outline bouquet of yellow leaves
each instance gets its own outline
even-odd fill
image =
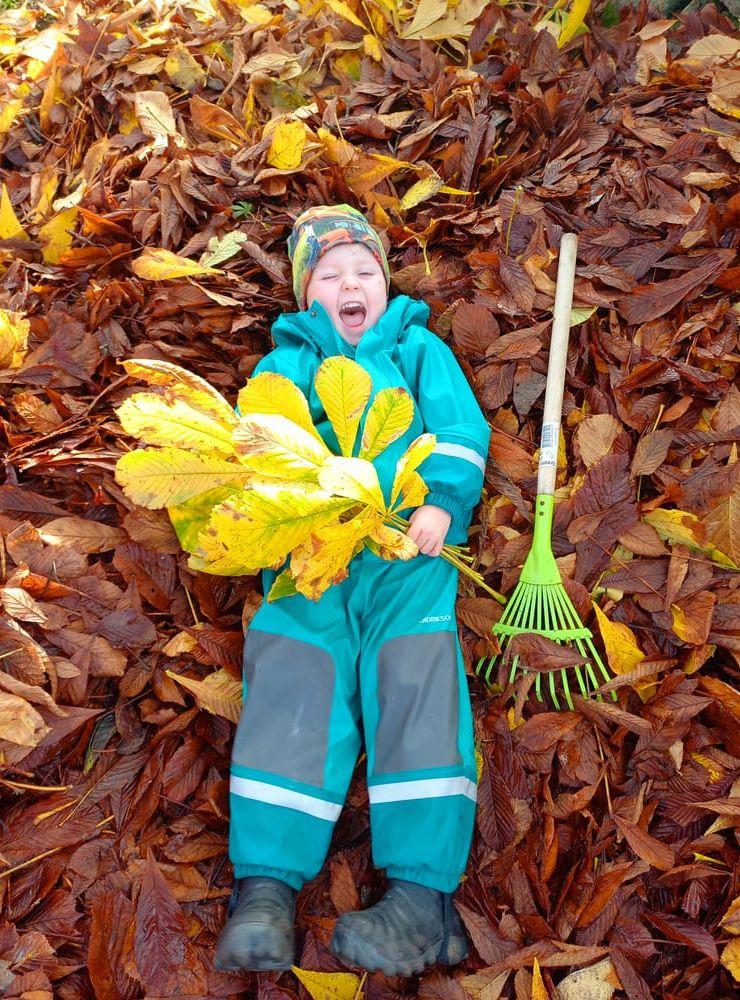
[[[379,390],[366,415],[358,457],[353,457],[359,424],[373,390],[369,374],[359,365],[343,355],[327,358],[318,369],[314,387],[334,430],[342,455],[333,455],[314,426],[306,397],[288,378],[268,371],[251,378],[238,395],[239,416],[219,393],[202,378],[175,365],[157,360],[124,361],[126,372],[162,389],[134,394],[115,411],[124,430],[148,446],[125,453],[116,464],[116,480],[129,498],[144,508],[167,508],[191,568],[219,575],[251,575],[264,568],[281,570],[269,592],[268,601],[298,593],[317,601],[329,586],[347,578],[349,561],[366,546],[382,559],[410,559],[419,553],[416,544],[405,534],[408,524],[397,511],[422,505],[428,488],[416,470],[436,445],[434,434],[420,434],[397,462],[390,503],[386,504],[372,460],[407,431],[413,418],[413,400],[402,387]],[[442,555],[500,600],[469,565],[472,560],[460,546],[445,546]]]

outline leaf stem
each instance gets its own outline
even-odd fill
[[[484,580],[481,574],[470,565],[475,559],[469,552],[466,547],[462,546],[445,544],[442,549],[441,556],[447,561],[489,594],[502,605],[506,604],[507,599],[497,591],[490,587]],[[386,520],[393,526],[407,534],[410,522],[399,516],[391,513],[387,515]]]

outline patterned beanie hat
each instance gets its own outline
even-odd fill
[[[296,300],[301,310],[307,309],[306,292],[311,276],[321,257],[335,246],[346,244],[361,244],[369,249],[383,269],[388,287],[390,280],[389,265],[380,238],[361,212],[346,204],[330,206],[319,206],[308,209],[297,218],[287,242],[288,254],[292,264],[293,289]]]

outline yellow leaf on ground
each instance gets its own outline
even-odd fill
[[[260,3],[253,3],[248,0],[224,0],[230,5],[236,7],[241,17],[249,23],[262,24],[268,24],[275,15],[266,7]]]
[[[345,140],[334,136],[327,128],[321,127],[316,134],[323,147],[325,159],[343,168],[344,178],[347,184],[358,198],[363,198],[384,179],[399,171],[414,170],[414,164],[378,154],[369,155]]]
[[[197,639],[188,632],[181,631],[171,638],[161,650],[164,655],[173,658],[187,653],[191,653],[198,645]]]
[[[300,166],[306,138],[305,126],[299,121],[282,122],[276,126],[272,133],[270,148],[267,155],[267,162],[276,169],[289,170],[295,170]]]
[[[632,672],[645,657],[644,653],[639,649],[633,632],[626,624],[618,622],[612,622],[604,613],[598,605],[593,604],[605,648],[609,665],[615,674],[624,674]]]
[[[185,90],[191,91],[205,82],[206,73],[183,43],[177,43],[170,51],[164,64],[165,72],[175,86]]]
[[[140,506],[150,509],[157,509],[179,505],[216,487],[231,484],[245,486],[254,474],[236,462],[228,462],[218,455],[200,455],[187,450],[170,447],[135,449],[119,457],[115,470],[115,479],[128,497]]]
[[[223,273],[218,269],[202,265],[188,258],[179,256],[167,250],[159,248],[146,248],[131,264],[131,268],[138,277],[147,280],[169,280],[188,276],[213,275]]]
[[[15,99],[6,102],[0,109],[0,135],[6,134],[12,126],[16,117],[23,106],[23,101],[19,99]]]
[[[73,207],[62,211],[57,214],[39,229],[38,235],[42,246],[42,254],[45,262],[53,264],[58,263],[66,251],[72,246],[74,230],[79,212],[79,208]]]
[[[572,308],[570,311],[570,327],[576,326],[582,324],[596,312],[596,307],[590,307],[586,308]]]
[[[372,381],[370,376],[360,365],[348,358],[340,355],[328,358],[320,365],[315,378],[314,387],[335,432],[343,456],[350,456],[353,451],[358,426],[372,390]]]
[[[368,505],[384,514],[386,507],[376,468],[370,462],[357,458],[329,457],[319,472],[318,479],[323,489],[335,495],[348,498]]]
[[[573,3],[569,11],[568,16],[562,28],[557,40],[558,47],[562,47],[574,37],[584,25],[584,19],[590,7],[591,0],[573,0]]]
[[[292,966],[291,969],[314,1000],[362,1000],[358,995],[360,988],[360,980],[357,975],[346,973],[323,973],[305,970]]]
[[[439,192],[444,183],[443,179],[436,174],[432,174],[419,180],[408,189],[401,200],[399,206],[402,211],[409,210],[424,201],[432,197]]]
[[[376,36],[371,34],[367,34],[363,36],[363,46],[365,54],[377,62],[382,62],[382,50],[379,42]]]
[[[740,938],[734,938],[729,944],[725,946],[720,959],[721,963],[731,974],[736,982],[740,983]]]
[[[169,669],[165,671],[167,675],[194,695],[199,708],[204,709],[212,714],[223,717],[234,723],[238,723],[242,705],[242,681],[232,677],[226,670],[222,668],[200,681],[183,676]]]
[[[9,239],[18,238],[28,240],[29,238],[22,226],[13,209],[5,184],[3,184],[0,196],[0,239]]]
[[[737,896],[732,902],[722,918],[720,925],[728,932],[734,935],[740,935],[740,896]]]
[[[52,125],[51,112],[56,105],[66,105],[65,93],[61,86],[60,48],[58,48],[53,58],[51,71],[47,78],[38,111],[40,129],[45,135],[49,133]]]
[[[318,439],[322,440],[313,423],[307,399],[298,387],[285,376],[272,372],[262,372],[248,380],[247,384],[240,390],[237,400],[239,411],[244,416],[255,414],[278,414],[293,422]]]
[[[371,461],[375,458],[389,445],[402,436],[411,425],[414,415],[414,403],[408,392],[400,387],[381,389],[374,398],[366,416],[361,441],[359,457]]]
[[[52,210],[52,205],[60,180],[59,174],[52,168],[46,167],[33,180],[37,183],[32,182],[31,194],[33,207],[30,216],[34,222],[40,222],[49,215]]]
[[[360,28],[367,30],[367,25],[363,23],[346,3],[341,0],[324,0],[326,5],[348,21]]]
[[[549,996],[543,980],[538,959],[535,955],[533,966],[532,981],[531,1000],[549,1000]]]
[[[22,314],[0,308],[0,369],[12,369],[19,368],[23,362],[26,353],[28,336],[30,331],[30,323]]]
[[[243,106],[244,124],[247,132],[257,123],[256,104],[254,93],[254,84],[250,83],[246,98]]]
[[[337,70],[348,76],[354,81],[359,81],[361,74],[361,63],[358,51],[346,51],[336,59],[333,67],[336,75]]]
[[[716,548],[707,537],[707,527],[695,514],[677,509],[668,510],[659,508],[644,514],[643,520],[654,527],[659,536],[673,545],[684,545],[693,551],[702,552],[715,562],[733,569],[738,568],[730,557]]]

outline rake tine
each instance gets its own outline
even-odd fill
[[[515,678],[518,671],[519,655],[516,655],[513,660],[511,669],[509,677],[509,684],[514,683]]]
[[[566,591],[560,588],[556,588],[556,600],[561,616],[566,628],[580,628],[581,624]],[[588,686],[585,682],[580,665],[575,665],[573,669],[580,689],[584,697],[588,697]],[[578,651],[588,662],[588,655],[580,638],[575,638],[575,644]],[[590,666],[587,662],[584,666],[589,672]],[[568,697],[570,702],[570,692],[568,687]]]
[[[515,616],[519,614],[519,609],[523,602],[527,591],[526,585],[518,584],[515,590],[510,603],[508,604],[501,621],[502,624],[509,624]]]
[[[587,644],[593,661],[598,667],[606,683],[612,679],[598,653],[591,639],[587,639]],[[613,701],[618,701],[617,692],[613,690],[611,693]],[[600,687],[600,682],[595,677],[595,687]]]
[[[555,675],[556,671],[551,671],[549,674],[549,680],[550,696],[554,705],[557,710],[560,710],[560,704],[557,695],[555,683]]]
[[[574,669],[581,693],[584,697],[588,697],[589,690],[581,671],[580,665],[576,665]],[[578,651],[582,656],[586,657],[586,663],[584,664],[587,674],[591,671],[581,640],[577,638],[576,643]]]

